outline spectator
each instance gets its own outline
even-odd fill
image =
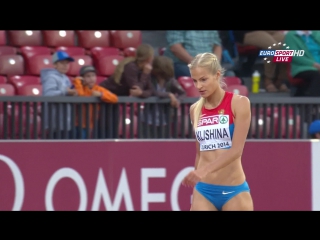
[[[174,77],[174,71],[173,62],[170,58],[163,56],[156,56],[153,62],[152,72],[152,76],[151,80],[153,85],[154,91],[154,95],[160,98],[169,98],[172,107],[176,108],[180,108],[180,99],[186,96],[185,92],[178,82]],[[172,114],[171,112],[163,111],[165,110],[156,104],[151,106],[149,114],[147,116],[147,121],[142,118],[144,123],[144,131],[143,135],[147,137],[147,129],[149,129],[150,137],[153,138],[157,137],[166,136],[161,134],[162,132],[166,133],[166,128],[168,127],[166,121],[167,118],[166,113]],[[152,114],[155,110],[155,129],[153,126],[153,121]],[[160,115],[162,115],[162,127],[160,124]],[[162,114],[159,112],[162,111]]]
[[[129,57],[121,61],[116,68],[114,74],[108,79],[100,83],[100,87],[101,86],[109,90],[115,94],[119,96],[130,96],[146,98],[152,95],[152,88],[150,79],[150,75],[152,68],[152,63],[154,55],[154,50],[150,45],[146,44],[142,44],[137,48],[136,57]]]
[[[126,58],[119,63],[115,70],[114,74],[108,79],[100,83],[100,87],[101,86],[107,89],[118,96],[131,96],[135,97],[146,98],[152,95],[151,73],[152,67],[152,63],[154,56],[154,50],[151,45],[145,44],[141,44],[137,49],[136,56]],[[112,110],[113,117],[110,119],[111,123],[105,123],[112,125],[111,129],[118,129],[119,119],[119,106],[115,105]],[[111,138],[117,138],[117,132],[115,131],[111,134]]]
[[[118,97],[114,94],[104,88],[97,85],[96,82],[97,81],[96,76],[96,69],[92,66],[85,66],[80,69],[80,76],[75,78],[73,82],[75,89],[78,93],[79,96],[88,96],[99,97],[103,101],[109,103],[117,103]],[[89,126],[90,132],[87,132],[86,123],[86,108],[87,107],[83,106],[82,115],[77,117],[82,117],[82,126],[79,125],[79,119],[77,119],[77,138],[85,139],[91,134],[94,124],[94,122],[98,116],[94,116],[93,108],[90,104],[89,115],[90,113],[90,121]]]
[[[167,46],[164,55],[172,59],[174,63],[174,67],[175,77],[178,78],[182,76],[190,76],[190,72],[188,66],[187,66],[191,61],[198,53],[205,52],[213,52],[218,58],[221,63],[222,57],[222,51],[221,40],[219,34],[219,32],[215,30],[211,31],[173,31],[167,31],[166,35],[167,41]],[[225,76],[235,75],[231,72],[227,72]]]
[[[255,46],[261,49],[268,49],[271,45],[272,49],[281,49],[281,45],[278,45],[279,42],[283,43],[285,35],[282,31],[273,31],[251,30],[247,30],[239,31],[235,30],[234,35],[235,41],[240,44],[247,45]],[[286,64],[273,63],[271,58],[270,61],[271,62],[265,61],[264,66],[264,76],[265,74],[264,82],[264,86],[267,92],[277,92],[279,91],[284,92],[288,92],[289,90],[285,83],[287,77]],[[278,66],[279,73],[277,74],[275,73]],[[278,44],[274,47],[273,44]]]
[[[312,139],[320,139],[320,120],[315,120],[314,123],[313,121],[309,127],[309,134],[310,134]]]
[[[77,91],[71,88],[71,83],[69,79],[66,75],[69,68],[69,63],[75,61],[66,52],[58,51],[53,54],[52,58],[54,69],[42,69],[40,75],[42,84],[43,92],[43,96],[77,96]],[[44,108],[44,115],[45,129],[49,129],[48,109],[49,111],[51,108],[52,117],[51,121],[54,134],[53,135],[54,139],[63,138],[65,130],[69,131],[68,132],[67,138],[71,138],[71,108],[70,104],[66,104],[67,114],[65,117],[64,113],[63,108],[60,108],[59,114],[60,118],[56,120],[56,107],[52,105],[49,109],[47,103]],[[64,129],[64,123],[66,119],[67,125],[67,129]],[[59,129],[56,124],[58,122],[60,126]]]
[[[301,30],[299,31],[290,31],[286,34],[285,39],[286,46],[290,46],[290,50],[304,50],[305,52],[303,57],[293,57],[291,63],[291,75],[295,78],[303,79],[303,83],[298,87],[294,96],[320,96],[320,31]]]

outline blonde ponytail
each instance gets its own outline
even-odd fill
[[[201,111],[203,107],[205,102],[205,98],[201,97],[195,104],[193,110],[193,117],[194,119],[193,126],[195,130],[197,128],[201,113]]]

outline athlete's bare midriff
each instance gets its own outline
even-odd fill
[[[245,180],[245,175],[242,166],[241,162],[241,158],[238,158],[227,166],[221,169],[216,172],[208,174],[202,181],[202,182],[219,185],[232,185],[230,186],[238,185],[242,184]],[[222,153],[226,151],[228,151],[228,149],[223,150],[221,149],[222,150],[217,150],[200,152],[200,156],[197,168],[200,168],[205,167],[211,163]]]

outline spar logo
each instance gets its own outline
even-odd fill
[[[282,63],[284,62],[289,63],[291,62],[293,57],[303,57],[305,52],[304,50],[291,50],[289,46],[288,46],[284,43],[279,42],[279,43],[276,44],[276,43],[271,46],[269,46],[267,50],[260,50],[259,55],[259,57],[264,57],[264,60],[268,62],[266,63],[270,63],[272,57],[272,62],[277,63]],[[271,49],[277,47],[275,46],[280,46],[284,48],[283,50],[273,50]]]
[[[212,125],[223,124],[227,124],[229,122],[228,115],[213,115],[215,116],[202,117],[200,118],[198,126],[205,126]]]

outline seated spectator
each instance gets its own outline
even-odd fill
[[[142,44],[137,48],[136,57],[130,57],[126,58],[119,63],[116,68],[114,74],[104,81],[99,85],[107,89],[115,94],[119,96],[130,96],[146,98],[152,95],[152,88],[150,79],[150,75],[152,68],[152,63],[154,55],[154,50],[151,45],[146,44]]]
[[[164,55],[172,59],[174,63],[174,67],[175,77],[178,78],[182,76],[190,76],[190,70],[187,66],[196,55],[202,52],[213,52],[218,58],[221,63],[222,57],[222,49],[220,36],[218,31],[198,31],[200,30],[192,31],[171,31],[166,31],[167,45]],[[234,75],[234,73],[230,71],[231,72],[226,72],[226,76]]]
[[[180,108],[180,99],[186,96],[185,92],[178,82],[174,77],[174,69],[173,62],[170,58],[163,56],[155,56],[153,63],[152,72],[152,76],[151,80],[153,85],[154,95],[160,98],[169,98],[172,107],[176,108]],[[157,137],[166,136],[161,134],[161,131],[166,134],[166,128],[168,127],[166,121],[167,118],[166,113],[171,113],[162,108],[158,105],[151,105],[149,114],[144,116],[148,119],[141,118],[144,123],[144,130],[143,135],[147,137],[147,129],[149,128],[150,137],[153,138]],[[154,110],[155,112],[155,124],[156,128],[153,127],[153,120],[152,116]],[[162,127],[160,124],[160,111],[162,111]]]
[[[285,35],[282,31],[273,31],[251,30],[245,30],[241,31],[235,30],[234,32],[233,30],[235,41],[240,44],[245,45],[255,46],[261,49],[267,49],[270,45],[274,50],[281,49],[282,46],[278,45],[279,42],[283,43]],[[269,63],[265,60],[264,67],[264,76],[265,74],[264,82],[264,86],[267,92],[277,92],[279,91],[284,92],[288,92],[289,90],[285,83],[287,77],[286,64],[273,63],[271,58]],[[276,43],[276,47],[272,45]],[[277,67],[279,72],[277,75]]]
[[[58,51],[53,54],[52,59],[54,67],[53,69],[42,69],[40,74],[43,91],[43,96],[77,96],[77,91],[71,88],[72,86],[70,81],[66,74],[69,68],[69,63],[75,61],[66,52]],[[50,104],[52,116],[51,120],[54,133],[54,139],[59,138],[59,130],[60,132],[60,138],[63,138],[64,130],[64,120],[67,119],[67,128],[68,134],[67,138],[71,138],[71,108],[70,104],[67,104],[67,116],[64,115],[63,108],[60,108],[60,120],[59,118],[60,129],[58,130],[56,126],[57,122],[56,117],[56,107]],[[48,109],[48,105],[45,105],[44,111],[44,115],[45,129],[48,130],[49,126],[48,112],[50,109]]]
[[[285,42],[288,47],[289,45],[291,50],[304,50],[305,52],[303,57],[293,57],[291,63],[291,73],[292,77],[302,79],[303,83],[298,87],[294,96],[320,96],[320,31],[299,30],[301,31],[290,31],[286,34],[285,38]]]
[[[141,44],[137,49],[136,56],[126,58],[120,62],[117,66],[113,75],[108,79],[100,83],[100,86],[107,89],[118,96],[130,96],[144,98],[150,97],[152,94],[151,73],[152,67],[152,63],[154,56],[154,50],[151,45],[145,44]],[[108,128],[108,124],[111,124],[114,131],[111,136],[111,138],[117,138],[117,131],[119,124],[119,108],[116,104],[111,111],[113,115],[112,119],[108,119],[109,123],[106,123]]]
[[[101,87],[96,84],[97,79],[96,78],[96,69],[92,66],[85,66],[80,69],[80,76],[75,78],[73,82],[75,89],[78,93],[79,96],[90,96],[99,97],[103,101],[109,103],[118,103],[118,97],[114,94],[104,88]],[[88,136],[90,136],[94,125],[94,121],[96,121],[97,116],[94,116],[93,108],[90,104],[89,115],[90,113],[90,121],[89,126],[90,132],[87,132],[86,125],[86,106],[83,106],[82,115],[77,118],[82,117],[82,126],[79,125],[79,119],[77,119],[77,138],[82,139],[87,139]]]
[[[315,120],[314,123],[313,121],[309,127],[309,134],[310,134],[312,139],[320,139],[320,120]]]

